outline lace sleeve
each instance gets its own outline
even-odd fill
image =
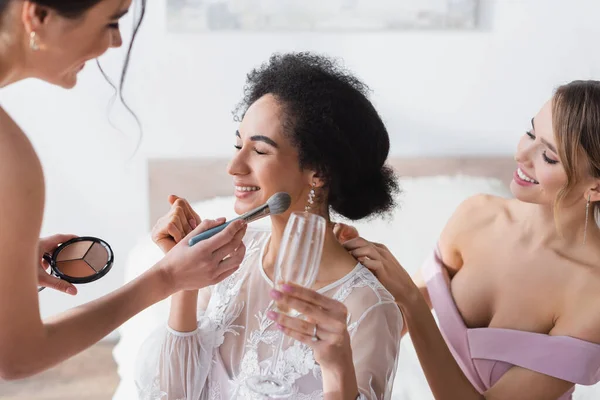
[[[210,369],[215,331],[209,319],[203,315],[211,296],[211,288],[207,287],[199,291],[197,314],[198,326],[194,332],[178,332],[164,325],[151,334],[143,344],[138,354],[135,369],[135,381],[140,400],[201,400],[202,391]]]
[[[136,372],[135,381],[140,400],[200,400],[212,363],[213,350],[221,343],[216,343],[215,328],[209,318],[200,315],[197,329],[192,332],[178,332],[164,326],[156,330],[143,344],[136,361]]]
[[[354,363],[361,400],[382,400],[391,398],[400,345],[401,334],[403,323],[401,312],[395,303],[387,302],[374,305],[362,315],[351,337]]]

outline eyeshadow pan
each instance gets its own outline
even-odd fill
[[[61,250],[57,256],[56,260],[57,262],[71,260],[82,259],[91,247],[94,242],[88,241],[81,241],[70,244],[66,246]]]
[[[92,268],[83,260],[79,259],[80,260],[76,260],[62,261],[57,263],[58,270],[65,275],[75,278],[84,278],[93,275],[97,272]]]
[[[99,271],[103,269],[106,265],[108,261],[109,256],[107,251],[103,245],[99,243],[94,243],[94,244],[85,256],[84,259],[95,271]]]

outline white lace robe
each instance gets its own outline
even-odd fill
[[[280,333],[265,314],[273,303],[268,294],[273,285],[262,267],[262,255],[270,236],[269,231],[249,230],[244,239],[248,252],[238,271],[217,285],[200,292],[197,330],[189,333],[177,332],[167,326],[159,329],[150,336],[142,346],[136,364],[136,384],[140,398],[144,400],[174,400],[259,399],[246,389],[243,382],[248,377],[265,371],[271,361]],[[341,279],[318,291],[344,303],[349,310],[348,327],[361,399],[390,399],[400,344],[402,316],[393,298],[366,267],[359,264],[350,273]],[[323,391],[320,366],[315,362],[311,348],[286,336],[277,372],[288,382],[293,384],[295,392],[291,399],[304,400],[323,399]]]

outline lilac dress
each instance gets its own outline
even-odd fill
[[[600,345],[568,336],[554,336],[511,329],[489,328],[468,328],[463,321],[444,277],[443,266],[438,248],[423,265],[423,274],[432,304],[437,314],[440,330],[454,357],[473,386],[482,394],[489,389],[514,365],[577,384],[592,385],[600,381]],[[557,400],[572,400],[573,387]]]

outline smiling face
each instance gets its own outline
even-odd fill
[[[552,121],[552,102],[548,101],[531,121],[531,129],[524,134],[519,143],[516,155],[517,167],[510,186],[515,197],[522,201],[543,204],[551,204],[559,191],[566,183],[567,177],[565,170],[561,166],[556,143],[553,132]]]
[[[22,20],[26,27],[25,32],[35,32],[39,50],[35,51],[28,49],[27,54],[27,64],[31,75],[47,82],[71,89],[77,82],[77,75],[83,68],[87,61],[95,59],[112,47],[121,47],[122,41],[119,26],[119,19],[129,10],[132,0],[102,0],[85,12],[80,18],[67,18],[60,15],[54,10],[31,3],[23,3],[22,10]],[[28,33],[26,42],[30,43]]]
[[[286,192],[291,196],[292,202],[287,214],[293,211],[303,211],[312,183],[316,179],[313,171],[300,169],[298,153],[285,133],[283,127],[283,112],[282,108],[273,95],[267,94],[256,101],[247,110],[236,134],[236,152],[229,164],[228,169],[229,174],[233,176],[236,200],[234,208],[236,213],[242,214],[266,203],[271,196],[278,192]]]
[[[518,165],[510,185],[511,191],[516,198],[524,202],[555,206],[558,198],[562,202],[562,206],[568,207],[582,202],[586,202],[588,198],[593,202],[600,198],[597,190],[598,180],[590,174],[587,159],[579,143],[582,139],[572,134],[573,127],[568,127],[566,132],[561,132],[559,138],[562,140],[557,143],[556,128],[556,118],[553,114],[553,100],[549,100],[531,121],[531,129],[524,134],[519,143],[515,159]],[[571,144],[578,156],[569,155],[559,147],[567,141]],[[569,176],[565,169],[566,157],[570,157],[568,162],[572,171]]]

